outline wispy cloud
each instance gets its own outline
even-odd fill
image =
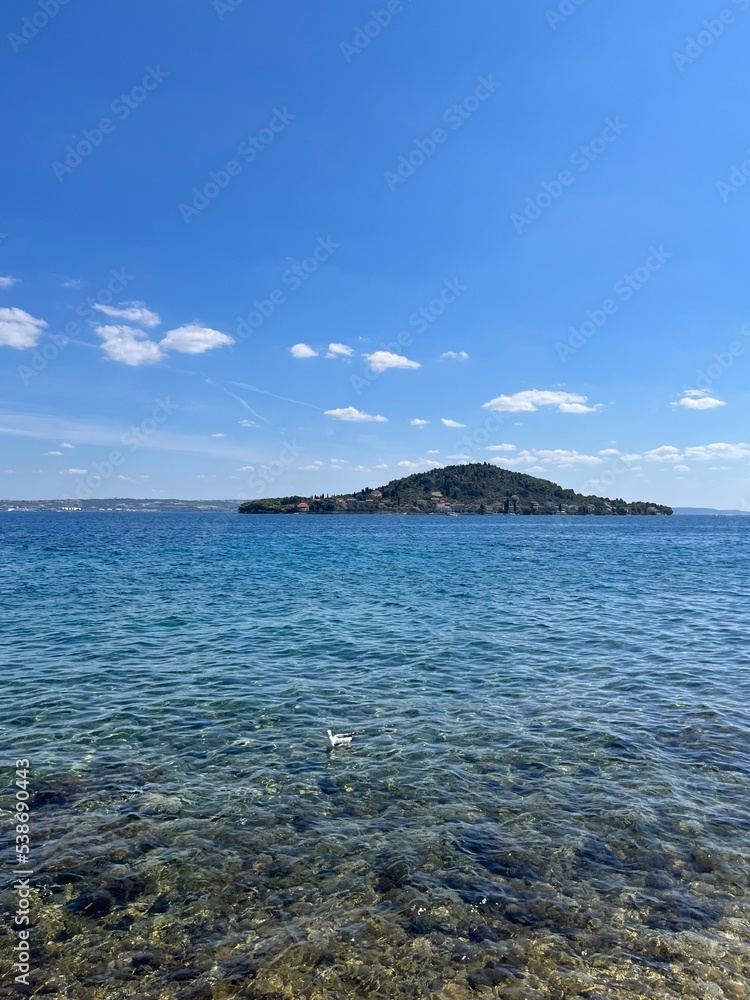
[[[468,360],[469,356],[467,352],[463,351],[458,352],[452,351],[447,351],[440,355],[441,359],[463,361]]]
[[[133,323],[150,328],[158,326],[161,322],[160,316],[147,308],[144,303],[136,301],[122,302],[115,306],[94,303],[92,308],[111,318],[124,320],[128,323]]]
[[[330,359],[337,358],[347,358],[352,356],[356,353],[353,348],[345,344],[339,343],[329,343],[326,357]]]
[[[410,425],[417,427],[423,427],[429,424],[431,422],[428,420],[419,418],[415,418],[410,420]]]
[[[463,428],[467,425],[448,418],[441,418],[441,422],[443,426],[450,428]]]
[[[7,289],[12,287],[18,283],[19,279],[11,276],[0,276],[0,289]]]

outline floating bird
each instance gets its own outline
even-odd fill
[[[351,744],[353,737],[357,734],[353,733],[333,734],[329,728],[327,732],[329,745],[334,748],[336,747],[347,746]]]

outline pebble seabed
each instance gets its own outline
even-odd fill
[[[88,1000],[151,998],[202,1000],[223,998],[468,997],[538,998],[749,997],[750,950],[747,841],[705,846],[705,827],[697,820],[645,810],[626,787],[611,787],[612,777],[579,763],[566,776],[548,760],[535,765],[511,760],[504,774],[477,757],[445,744],[438,764],[463,790],[461,816],[438,779],[409,785],[402,777],[435,762],[435,748],[402,750],[386,732],[359,748],[279,758],[259,774],[243,763],[254,741],[245,739],[217,754],[211,771],[229,790],[225,801],[202,811],[201,790],[159,770],[130,771],[127,785],[114,776],[46,781],[32,799],[38,874],[33,880],[32,993]],[[564,797],[550,802],[549,789],[567,781],[580,788],[574,817]],[[11,947],[12,895],[4,894],[5,929]],[[611,810],[602,815],[599,803],[609,791]],[[372,783],[373,757],[383,783]],[[11,986],[1,996],[19,995]]]

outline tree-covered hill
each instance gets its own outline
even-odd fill
[[[463,514],[586,515],[672,515],[671,507],[642,501],[634,502],[579,494],[550,481],[500,468],[486,462],[440,468],[394,480],[378,489],[367,488],[358,492],[333,496],[310,497],[294,496],[248,501],[239,506],[240,513],[356,513]]]

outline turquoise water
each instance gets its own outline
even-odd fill
[[[750,518],[275,517],[271,516],[28,513],[0,517],[5,805],[11,807],[14,758],[32,760],[33,964],[47,995],[77,998],[408,997],[603,998],[750,997],[750,647]],[[326,751],[325,729],[360,733],[350,749]],[[3,893],[3,935],[15,900]]]

